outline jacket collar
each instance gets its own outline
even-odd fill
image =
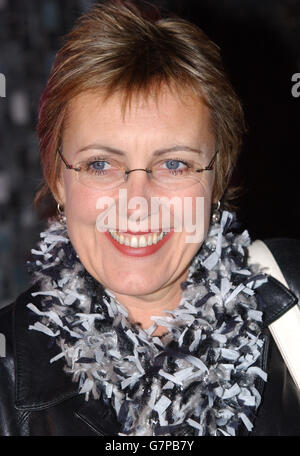
[[[257,288],[255,293],[259,309],[263,312],[263,324],[264,328],[268,326],[280,317],[295,305],[297,305],[298,299],[294,293],[286,287],[280,282],[272,276],[268,274],[268,281]]]
[[[76,384],[72,382],[70,377],[63,372],[64,361],[61,359],[50,364],[49,360],[59,353],[59,348],[56,343],[54,337],[53,339],[39,331],[29,329],[37,320],[36,315],[25,306],[29,303],[33,303],[37,308],[41,310],[40,301],[40,295],[34,297],[30,294],[38,291],[38,283],[20,296],[16,302],[14,317],[15,335],[16,377],[16,406],[21,409],[36,410],[40,410],[53,405],[78,394]]]
[[[16,384],[15,404],[17,409],[36,411],[46,409],[71,398],[82,396],[79,407],[76,400],[77,407],[73,412],[100,435],[112,435],[118,433],[119,426],[114,411],[100,399],[101,407],[98,402],[92,399],[86,402],[83,395],[78,394],[78,384],[71,381],[71,377],[63,371],[64,363],[63,357],[52,364],[48,361],[59,353],[59,349],[55,341],[39,331],[32,330],[28,327],[36,322],[36,315],[25,306],[29,303],[33,303],[36,307],[40,309],[40,294],[34,297],[30,294],[39,290],[38,283],[17,298],[14,315],[15,347]],[[283,314],[297,303],[297,298],[293,293],[273,277],[269,276],[269,281],[257,288],[256,293],[258,304],[265,314],[264,324],[267,326]]]
[[[71,381],[71,376],[63,372],[64,362],[62,358],[50,364],[49,360],[59,353],[59,348],[53,339],[39,331],[32,330],[28,327],[36,322],[36,315],[25,306],[30,302],[40,309],[40,295],[34,297],[30,294],[38,290],[38,283],[19,296],[16,302],[14,314],[15,372],[15,407],[20,410],[37,411],[47,409],[68,399],[74,398],[74,413],[94,430],[98,435],[112,435],[118,433],[119,427],[114,411],[100,399],[100,403],[92,399],[85,401],[84,394],[78,394],[78,384]]]

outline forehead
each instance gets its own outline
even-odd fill
[[[69,103],[63,134],[63,140],[69,142],[77,142],[76,146],[83,147],[86,141],[96,140],[109,141],[110,145],[131,139],[136,141],[155,142],[163,142],[171,139],[175,143],[190,138],[196,142],[200,137],[206,140],[214,138],[210,116],[210,112],[204,101],[188,91],[177,92],[162,88],[158,93],[145,96],[141,94],[132,97],[129,103],[124,104],[124,94],[117,92],[108,97],[104,94],[99,93],[84,93],[77,96]]]

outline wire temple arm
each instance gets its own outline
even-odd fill
[[[200,169],[196,169],[195,172],[201,172],[205,170],[212,170],[213,168],[213,164],[216,158],[218,151],[216,151],[209,164],[204,168]]]
[[[59,154],[67,169],[72,169],[76,171],[77,171],[81,170],[72,166],[74,165],[69,164],[62,154],[61,151],[60,146],[57,150],[57,151]]]

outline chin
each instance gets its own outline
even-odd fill
[[[159,280],[154,280],[148,274],[146,278],[144,274],[142,275],[137,274],[132,274],[128,277],[128,273],[125,273],[125,277],[123,279],[121,274],[117,276],[119,277],[115,277],[115,281],[111,276],[107,284],[107,288],[113,292],[121,294],[130,296],[134,296],[145,295],[153,293],[160,289],[163,285],[162,277],[159,278]]]

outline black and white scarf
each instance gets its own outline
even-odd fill
[[[254,417],[261,400],[256,384],[257,376],[266,381],[267,374],[256,365],[262,351],[263,339],[261,334],[262,312],[257,309],[255,290],[268,279],[256,265],[247,265],[247,247],[251,244],[247,229],[242,232],[235,213],[223,210],[220,222],[210,225],[206,238],[190,264],[187,281],[181,283],[182,298],[176,310],[166,312],[166,317],[153,317],[154,325],[146,330],[128,320],[128,313],[111,292],[107,290],[88,273],[80,261],[69,239],[66,226],[56,221],[50,222],[46,231],[42,232],[38,250],[32,249],[33,259],[28,265],[35,281],[40,279],[40,290],[33,295],[42,295],[40,309],[28,302],[27,307],[40,317],[28,329],[41,331],[55,339],[61,352],[48,362],[54,362],[61,357],[65,357],[65,372],[72,375],[72,380],[78,383],[79,393],[85,394],[86,401],[91,394],[97,400],[100,396],[113,407],[121,427],[120,435],[146,436],[155,435],[237,435],[239,426],[252,430]],[[158,325],[166,327],[168,331],[161,337],[150,336]]]

